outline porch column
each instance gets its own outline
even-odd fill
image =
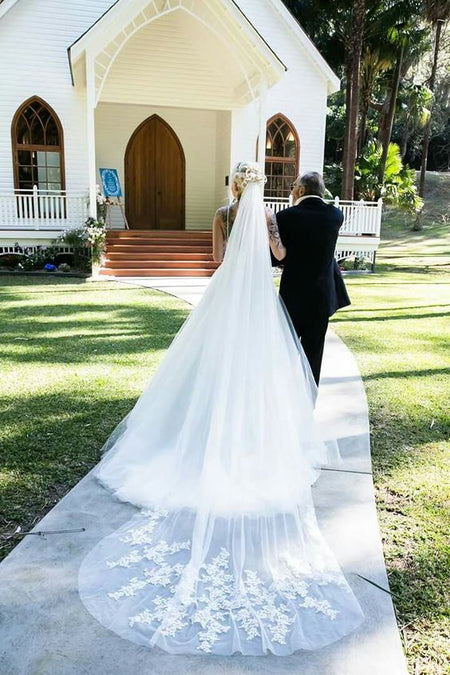
[[[264,172],[265,160],[266,132],[267,118],[267,82],[263,79],[260,85],[259,108],[259,132],[258,155],[257,160]]]
[[[87,100],[87,132],[88,154],[88,170],[89,192],[89,208],[88,210],[89,216],[96,219],[97,215],[97,211],[96,196],[97,192],[96,187],[97,183],[96,172],[95,126],[95,109],[96,105],[95,96],[95,84],[94,61],[90,54],[86,52],[86,78]]]

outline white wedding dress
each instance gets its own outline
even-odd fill
[[[273,285],[261,184],[254,182],[244,188],[223,263],[214,275],[200,303],[182,327],[145,392],[111,438],[110,447],[96,470],[97,479],[118,498],[142,509],[121,528],[102,540],[85,558],[79,572],[79,593],[88,611],[106,627],[126,639],[149,647],[156,645],[170,653],[265,654],[287,655],[299,649],[321,648],[356,629],[364,615],[318,528],[310,488],[327,459],[327,449],[320,439],[313,421],[314,382],[307,362]]]

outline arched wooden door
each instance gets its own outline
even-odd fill
[[[127,220],[131,229],[151,229],[170,230],[185,229],[185,157],[180,141],[169,125],[156,114],[147,119],[135,130],[128,143],[125,155],[125,195]]]

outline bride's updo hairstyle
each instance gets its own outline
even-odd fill
[[[252,182],[261,183],[265,183],[267,179],[260,167],[256,162],[239,162],[232,171],[231,184],[236,186],[237,194],[237,199],[239,200],[245,187]]]

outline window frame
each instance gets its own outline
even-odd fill
[[[266,150],[268,130],[271,124],[275,121],[281,119],[287,126],[294,137],[295,147],[295,155],[293,158],[289,157],[282,157],[265,155],[265,165],[269,163],[290,164],[294,164],[294,176],[293,180],[295,180],[299,174],[300,146],[300,140],[296,129],[292,122],[281,112],[274,115],[267,121],[266,126],[265,148]],[[266,200],[275,199],[284,199],[287,197],[274,197],[266,194],[266,187],[264,196]]]
[[[34,95],[22,103],[14,115],[11,126],[12,150],[14,185],[15,191],[23,193],[31,193],[33,188],[30,190],[20,187],[19,167],[21,166],[19,159],[18,153],[22,151],[27,152],[58,152],[60,157],[60,170],[61,184],[60,193],[65,193],[65,168],[64,137],[63,128],[59,118],[53,108],[44,100],[38,96]],[[23,113],[32,103],[38,103],[47,110],[52,117],[57,127],[59,144],[57,145],[25,144],[18,143],[17,138],[17,128],[19,120]],[[43,190],[44,194],[51,194],[51,191]],[[47,186],[49,181],[46,181]]]

